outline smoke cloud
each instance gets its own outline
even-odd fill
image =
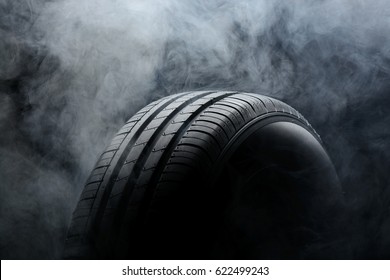
[[[131,115],[151,101],[167,95],[187,90],[224,89],[263,93],[283,100],[302,112],[321,135],[338,171],[345,190],[349,212],[346,250],[350,258],[390,258],[390,103],[390,5],[388,1],[308,0],[285,1],[181,0],[95,0],[30,0],[22,1],[0,0],[0,255],[2,259],[61,258],[63,243],[72,212],[87,177],[99,155],[115,133]]]

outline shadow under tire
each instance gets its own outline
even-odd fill
[[[98,160],[85,186],[73,215],[66,242],[65,257],[71,259],[250,259],[268,258],[275,259],[328,258],[336,223],[334,218],[341,205],[341,191],[336,173],[319,137],[306,120],[294,109],[282,102],[259,94],[219,91],[199,91],[182,93],[166,97],[149,104],[133,116],[119,131]]]

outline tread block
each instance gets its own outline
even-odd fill
[[[182,130],[183,124],[183,122],[179,122],[179,123],[172,121],[172,122],[167,128],[164,132],[164,134],[168,135],[169,134],[176,134],[181,128]]]
[[[133,146],[125,161],[125,164],[128,163],[132,162],[138,159],[138,158],[142,152],[144,148],[144,145],[136,145],[138,146]]]
[[[155,118],[155,120],[160,119],[164,119],[168,116],[173,112],[175,108],[167,109],[167,108],[165,109],[158,114]]]
[[[87,199],[95,198],[96,196],[96,192],[97,194],[96,190],[91,190],[89,191],[84,191],[82,194],[80,199],[82,200]]]
[[[156,168],[158,163],[159,162],[164,151],[165,150],[159,149],[161,150],[156,150],[152,151],[149,156],[143,167],[144,170],[147,170],[152,168]]]
[[[100,183],[98,182],[94,182],[96,183],[87,184],[84,189],[84,191],[97,191],[99,189],[100,185]]]
[[[211,106],[203,112],[208,113],[213,113],[221,116],[228,120],[235,132],[239,126],[239,122],[237,120],[235,115],[231,112],[227,110],[225,109],[227,108],[221,108],[213,106]]]
[[[191,137],[183,137],[180,142],[179,144],[184,144],[196,147],[203,150],[208,154],[210,158],[216,158],[219,152],[220,151],[213,150],[213,146],[209,144],[211,143],[203,139]]]
[[[157,151],[164,150],[167,146],[174,136],[174,134],[167,134],[163,133],[159,140],[154,147],[153,151]]]
[[[221,111],[225,111],[225,114],[229,114],[232,118],[233,117],[235,124],[239,127],[241,123],[245,121],[244,117],[242,115],[238,109],[233,106],[232,105],[221,102],[219,102],[209,107],[212,108],[217,108],[223,110]]]
[[[128,177],[125,177],[117,181],[113,187],[113,188],[110,194],[110,197],[117,196],[122,193],[123,193],[125,189],[127,184],[129,183],[128,181]]]
[[[210,149],[217,149],[218,151],[218,153],[221,149],[221,145],[213,135],[206,132],[203,132],[199,130],[189,130],[184,134],[183,138],[195,138],[201,140],[205,142],[209,145],[214,146]]]
[[[218,145],[221,149],[228,141],[228,139],[221,128],[219,127],[214,127],[214,129],[207,126],[203,126],[198,123],[188,128],[187,133],[193,132],[194,133],[199,133],[209,135],[213,140],[217,142]]]
[[[100,160],[103,161],[107,161],[107,160],[111,161],[111,160],[114,156],[116,152],[114,151],[109,151],[105,152],[101,155]]]
[[[197,119],[193,124],[194,125],[198,124],[201,125],[205,125],[210,126],[213,124],[220,127],[223,131],[228,139],[235,133],[235,131],[233,127],[228,124],[232,122],[230,120],[220,115],[218,115],[214,113],[206,112]]]
[[[153,135],[156,131],[155,127],[154,129],[144,130],[139,137],[134,145],[135,146],[142,144],[147,143],[149,140]]]

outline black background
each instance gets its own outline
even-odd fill
[[[61,258],[66,230],[83,184],[99,154],[114,134],[132,114],[152,100],[177,92],[200,89],[228,89],[266,94],[282,100],[296,108],[306,117],[321,136],[337,169],[345,191],[348,209],[345,227],[339,230],[345,232],[344,250],[350,258],[377,259],[390,257],[390,91],[390,4],[386,1],[294,1],[172,1],[73,1],[22,1],[0,0],[0,255],[2,259]]]

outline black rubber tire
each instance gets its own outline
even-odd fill
[[[309,124],[296,110],[277,100],[257,94],[220,91],[203,91],[182,93],[160,99],[146,106],[131,118],[119,131],[98,161],[87,182],[73,216],[67,238],[65,256],[70,259],[198,259],[223,258],[323,258],[325,240],[332,234],[333,222],[329,218],[338,206],[341,192],[333,166],[322,146],[319,137]]]

